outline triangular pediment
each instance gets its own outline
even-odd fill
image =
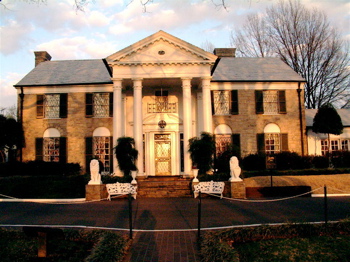
[[[107,57],[106,59],[109,64],[186,64],[193,63],[198,64],[200,63],[211,64],[215,62],[218,57],[206,51],[178,38],[171,35],[163,31],[160,31],[156,33]]]

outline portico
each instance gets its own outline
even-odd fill
[[[210,87],[211,69],[218,57],[162,31],[148,37],[106,58],[108,64],[113,72],[113,143],[121,136],[129,136],[134,138],[136,148],[139,152],[137,165],[138,171],[138,176],[171,175],[182,175],[189,176],[191,172],[191,161],[187,151],[189,138],[198,135],[201,131],[212,132],[212,120]],[[114,172],[118,173],[117,163],[114,163]]]

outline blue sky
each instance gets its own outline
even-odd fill
[[[74,0],[48,0],[43,4],[34,4],[24,0],[0,0],[0,59],[0,108],[9,107],[16,104],[16,90],[12,87],[34,67],[34,51],[48,51],[53,60],[103,58],[131,44],[160,30],[165,31],[190,43],[202,47],[207,40],[216,47],[231,47],[230,40],[232,31],[242,25],[247,14],[262,12],[269,6],[279,0],[226,0],[227,9],[214,6],[221,0],[154,0],[148,5],[145,13],[139,0],[93,0],[85,7],[84,12],[76,11],[74,7]],[[325,12],[331,24],[339,30],[346,39],[350,40],[350,0],[301,0],[306,6],[311,8],[315,7]]]

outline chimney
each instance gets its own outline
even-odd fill
[[[215,48],[214,50],[214,54],[220,58],[223,57],[235,57],[235,54],[236,48]]]
[[[44,51],[34,51],[35,57],[35,67],[42,62],[49,61],[51,60],[51,57],[48,52]]]

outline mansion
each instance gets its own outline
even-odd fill
[[[92,157],[98,157],[103,165],[105,172],[118,174],[118,164],[112,151],[119,137],[127,136],[135,138],[135,146],[139,153],[137,162],[138,176],[158,176],[191,175],[192,165],[188,151],[188,140],[202,132],[211,132],[215,137],[217,154],[223,153],[231,143],[238,148],[241,156],[259,152],[271,154],[283,151],[292,151],[302,155],[307,154],[307,146],[304,101],[304,79],[278,58],[243,58],[235,57],[235,48],[218,48],[211,54],[162,30],[102,59],[74,60],[51,60],[51,56],[45,51],[35,52],[35,68],[15,85],[18,95],[19,118],[23,124],[25,143],[22,153],[22,161],[37,160],[78,163],[86,170]]]

